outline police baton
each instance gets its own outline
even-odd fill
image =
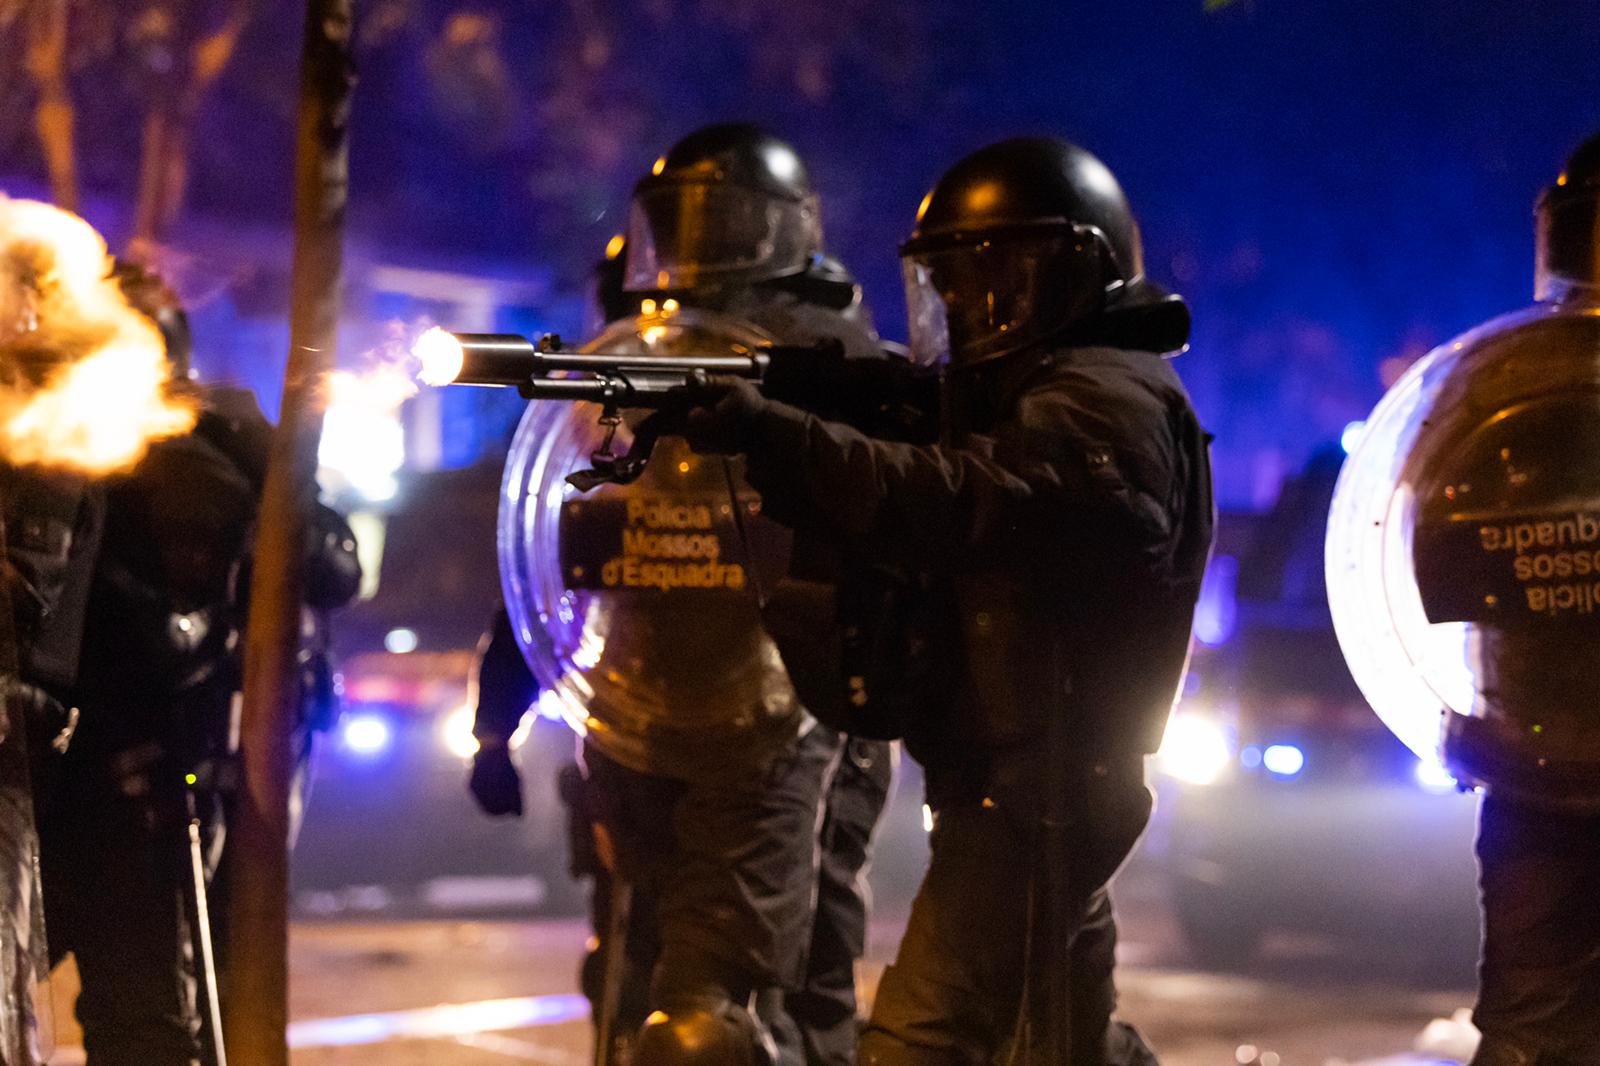
[[[191,902],[194,921],[194,939],[201,983],[206,1001],[205,1023],[210,1035],[214,1066],[227,1066],[227,1060],[220,1003],[220,996],[208,898],[207,874],[203,849],[201,820],[197,815],[194,791],[186,791],[186,799],[188,819],[187,826],[188,851],[191,874]]]
[[[597,1026],[595,1056],[595,1066],[617,1066],[619,1057],[616,1046],[622,991],[626,976],[627,933],[631,916],[633,885],[611,870],[611,895],[605,943],[603,983]]]

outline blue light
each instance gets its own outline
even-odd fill
[[[1263,758],[1260,748],[1252,745],[1244,747],[1241,751],[1239,756],[1241,765],[1247,769],[1254,770],[1261,765]]]
[[[1415,769],[1415,776],[1418,783],[1424,790],[1437,793],[1446,793],[1455,789],[1456,782],[1452,774],[1439,762],[1433,759],[1421,759]]]
[[[383,753],[392,744],[393,734],[390,724],[380,715],[368,713],[347,716],[341,724],[340,730],[343,747],[352,754],[364,758],[373,758]]]
[[[1367,423],[1363,420],[1349,422],[1341,433],[1340,444],[1346,455],[1351,454],[1359,444]]]
[[[1298,747],[1288,744],[1276,744],[1268,747],[1261,753],[1262,764],[1269,772],[1282,777],[1292,777],[1300,773],[1305,764],[1305,755]]]
[[[1193,618],[1193,633],[1199,642],[1209,647],[1224,645],[1233,635],[1237,620],[1236,585],[1239,566],[1238,560],[1231,556],[1219,555],[1212,558],[1204,576]]]
[[[407,1039],[438,1039],[470,1036],[577,1021],[589,1016],[591,1006],[583,996],[575,994],[557,994],[440,1005],[408,1010],[296,1021],[288,1027],[288,1042],[293,1049],[302,1049],[360,1046]]]

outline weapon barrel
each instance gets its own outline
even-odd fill
[[[649,396],[683,384],[698,375],[731,375],[760,381],[771,360],[766,352],[655,356],[648,352],[601,354],[583,353],[549,346],[515,334],[452,333],[430,329],[414,350],[423,363],[422,378],[425,383],[517,387],[531,398],[620,400],[637,396]],[[551,377],[558,374],[584,374],[586,378]]]
[[[490,386],[519,386],[537,373],[541,356],[535,344],[527,338],[516,334],[491,334],[459,333],[453,335],[461,347],[461,368],[451,383]]]
[[[590,354],[556,351],[536,353],[535,360],[536,373],[563,371],[581,371],[604,374],[635,373],[686,376],[696,371],[711,374],[736,376],[753,379],[762,378],[769,359],[764,353],[738,354],[652,356],[646,353],[604,354]]]

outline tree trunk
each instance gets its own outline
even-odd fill
[[[26,68],[36,87],[35,126],[49,174],[53,199],[57,206],[75,213],[79,210],[74,137],[75,114],[67,78],[68,0],[34,0],[27,25]]]
[[[249,1066],[287,1066],[288,800],[292,768],[291,733],[301,708],[297,656],[305,563],[306,521],[316,493],[314,474],[322,419],[317,384],[332,365],[341,297],[343,223],[347,194],[347,121],[354,80],[351,58],[352,0],[309,0],[306,15],[296,156],[291,331],[280,420],[274,437],[262,503],[246,643],[242,794],[233,840],[239,873],[233,880],[231,991],[226,1018],[230,1057]]]

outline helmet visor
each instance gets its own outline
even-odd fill
[[[910,358],[916,364],[928,367],[942,366],[949,362],[949,336],[946,306],[934,282],[930,268],[917,259],[909,257],[901,261],[908,317]]]
[[[1098,230],[1083,226],[1057,226],[1025,233],[907,246],[903,262],[913,359],[922,365],[964,365],[994,358],[1048,337],[1104,304],[1111,265]]]
[[[625,290],[679,290],[714,284],[756,281],[798,273],[821,248],[820,220],[815,197],[789,202],[751,189],[719,183],[685,182],[659,185],[636,192],[629,213]]]

